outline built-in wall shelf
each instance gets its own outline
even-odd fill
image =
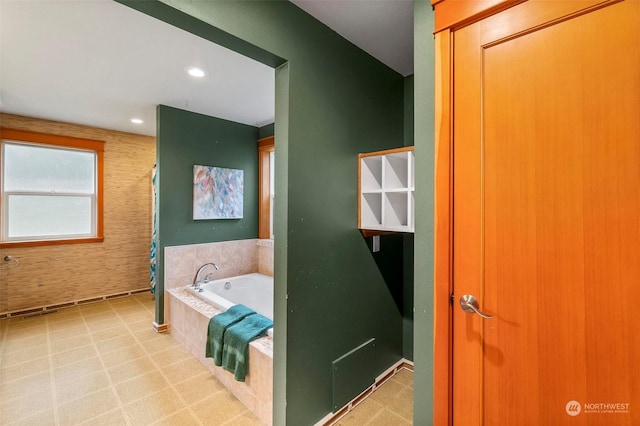
[[[377,235],[389,232],[414,232],[414,211],[415,193],[414,170],[414,156],[413,147],[404,147],[395,149],[359,154],[358,158],[359,176],[358,207],[358,226],[364,236]]]

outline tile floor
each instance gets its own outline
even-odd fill
[[[403,369],[385,382],[368,397],[351,411],[335,423],[336,426],[409,426],[413,424],[413,373],[407,369]]]
[[[141,294],[64,309],[55,313],[24,319],[17,318],[0,320],[0,425],[132,425],[260,425],[258,419],[213,377],[197,359],[187,352],[168,334],[157,334],[152,328],[154,303],[151,294]]]
[[[151,294],[139,294],[132,296],[79,306],[40,316],[0,320],[0,425],[61,425],[127,425],[131,426],[160,425],[180,426],[185,425],[244,426],[260,425],[258,419],[213,377],[208,370],[169,335],[155,333],[152,328],[154,303]],[[342,426],[399,426],[412,424],[413,376],[409,370],[402,370],[335,424]]]

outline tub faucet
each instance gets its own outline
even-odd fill
[[[203,290],[200,287],[200,282],[198,278],[199,278],[200,273],[205,267],[210,265],[213,266],[216,270],[220,269],[217,264],[210,262],[202,265],[197,271],[194,277],[192,287],[200,292]]]

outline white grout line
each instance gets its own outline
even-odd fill
[[[54,377],[52,357],[53,355],[53,350],[51,336],[51,332],[48,319],[45,320],[47,343],[47,352],[49,367],[53,408],[53,418],[56,425],[60,425],[57,399],[55,382]]]

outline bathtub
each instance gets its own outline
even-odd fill
[[[266,425],[272,425],[273,409],[273,329],[268,330],[267,335],[252,341],[249,345],[249,369],[245,382],[236,381],[233,374],[214,364],[213,359],[206,357],[208,327],[211,317],[238,303],[242,303],[263,315],[273,319],[273,277],[255,273],[222,279],[202,284],[204,292],[198,292],[189,285],[166,289],[169,305],[164,318],[169,324],[168,328],[174,339],[181,344],[207,368],[211,373],[217,379]],[[229,288],[225,289],[226,282],[230,283]]]
[[[242,304],[252,309],[258,313],[272,320],[273,320],[273,277],[258,273],[249,274],[216,280],[200,284],[203,291],[199,292],[190,285],[186,287],[189,292],[206,301],[221,311],[225,311],[230,307],[236,304]]]

